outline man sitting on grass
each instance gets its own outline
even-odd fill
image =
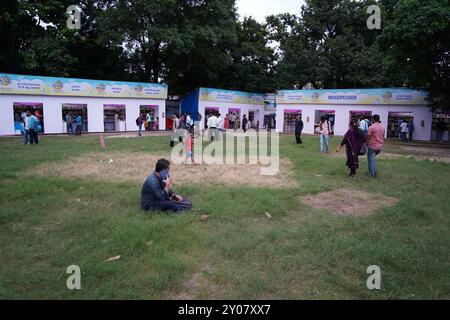
[[[143,186],[141,194],[141,208],[146,211],[160,210],[165,211],[183,212],[192,208],[192,203],[188,200],[179,195],[175,194],[171,189],[172,180],[169,174],[170,166],[170,161],[163,159],[159,159],[156,165],[155,172],[147,178]]]

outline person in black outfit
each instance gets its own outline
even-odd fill
[[[295,122],[295,135],[297,144],[302,144],[301,135],[304,125],[302,119],[302,115],[298,116]]]

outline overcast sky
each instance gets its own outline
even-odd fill
[[[257,21],[261,22],[265,22],[265,17],[269,15],[283,13],[299,14],[301,9],[301,5],[305,2],[301,0],[236,0],[239,15],[241,20],[245,16],[250,16],[254,17]]]

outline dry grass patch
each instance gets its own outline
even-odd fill
[[[94,153],[61,161],[45,163],[21,174],[25,177],[38,175],[48,177],[115,182],[125,182],[142,183],[147,176],[151,174],[158,159],[163,158],[170,159],[170,155],[161,155],[157,156],[146,153]],[[243,185],[261,187],[292,187],[297,185],[293,178],[291,161],[283,158],[280,162],[280,170],[276,176],[260,176],[260,165],[178,165],[172,164],[171,173],[175,185],[186,184],[202,184],[219,183],[227,185]]]
[[[354,216],[363,217],[371,215],[381,208],[392,207],[396,205],[398,201],[396,198],[386,196],[380,193],[372,193],[351,189],[341,189],[332,191],[325,192],[314,195],[308,195],[300,198],[302,202],[315,208],[329,210],[333,215],[340,216]]]

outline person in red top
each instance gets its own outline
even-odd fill
[[[195,163],[193,155],[193,137],[191,133],[187,133],[185,136],[184,141],[184,149],[186,157],[185,162],[185,164],[188,164],[188,160],[190,159],[191,163],[195,165]]]
[[[380,122],[380,116],[375,114],[372,118],[373,125],[369,128],[367,142],[368,140],[368,150],[367,154],[368,160],[368,166],[369,174],[373,177],[377,177],[377,172],[376,157],[381,151],[384,145],[385,129]]]

